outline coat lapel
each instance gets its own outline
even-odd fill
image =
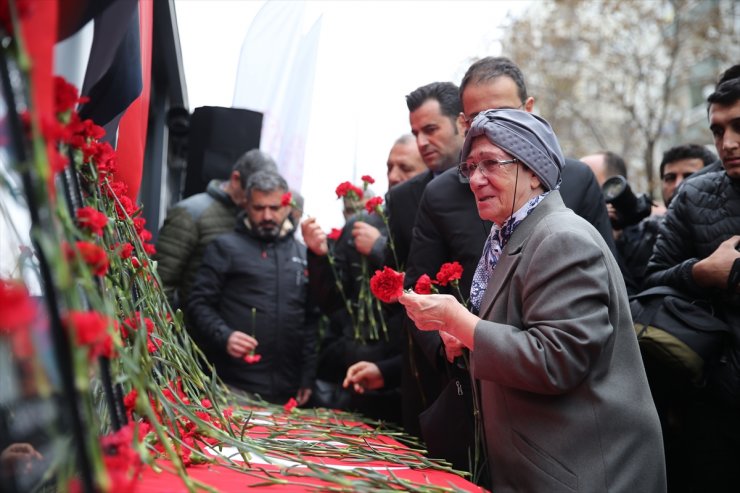
[[[537,206],[527,218],[518,225],[504,249],[497,265],[490,279],[481,302],[481,307],[479,315],[482,319],[487,319],[496,300],[502,293],[516,269],[522,251],[528,239],[539,222],[552,211],[564,206],[559,191],[553,191]]]

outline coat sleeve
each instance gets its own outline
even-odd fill
[[[198,241],[198,227],[192,216],[185,208],[175,207],[170,210],[158,235],[155,258],[157,262],[157,272],[161,279],[166,296],[172,305],[176,307],[179,303],[184,304],[187,300],[178,300],[176,296],[178,290],[182,285],[190,257],[196,249]]]
[[[660,225],[658,237],[656,242],[646,270],[645,287],[664,285],[673,287],[686,293],[701,298],[707,295],[705,290],[696,283],[692,274],[692,268],[699,260],[695,247],[695,240],[691,232],[686,201],[686,187],[682,187],[674,198],[664,220]]]
[[[225,353],[228,339],[233,330],[225,323],[218,310],[219,305],[226,275],[230,268],[230,260],[221,243],[217,240],[210,243],[205,252],[202,263],[197,273],[186,307],[190,323],[189,330],[194,337],[197,343],[218,352]]]
[[[556,394],[568,392],[584,380],[613,337],[614,330],[609,319],[610,275],[603,252],[597,243],[584,232],[569,230],[551,234],[544,239],[530,239],[528,247],[534,249],[527,264],[519,266],[505,288],[509,290],[501,294],[501,303],[507,303],[509,319],[504,323],[482,320],[476,325],[474,337],[473,371],[476,378],[493,381],[501,385],[541,394]],[[511,314],[517,305],[522,314]]]
[[[388,226],[389,236],[388,241],[393,241],[393,250],[391,250],[390,245],[386,248],[384,264],[397,270],[403,270],[408,257],[410,245],[404,239],[406,236],[403,230],[404,225],[400,218],[401,213],[399,209],[401,208],[400,200],[392,189],[386,196],[386,211],[388,219]]]

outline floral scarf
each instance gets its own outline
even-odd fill
[[[518,210],[500,227],[494,224],[484,245],[482,255],[473,277],[470,295],[470,300],[474,314],[479,312],[481,302],[491,276],[497,264],[503,250],[516,228],[549,193],[548,191],[532,198]]]

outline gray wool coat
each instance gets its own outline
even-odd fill
[[[662,492],[666,490],[665,463],[660,423],[650,393],[631,318],[624,281],[614,258],[596,229],[564,206],[558,191],[550,193],[516,229],[502,253],[481,303],[481,321],[475,326],[472,375],[480,381],[482,413],[495,492]]]

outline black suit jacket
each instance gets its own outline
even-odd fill
[[[614,239],[612,233],[612,229],[602,191],[591,169],[583,163],[574,159],[566,159],[566,164],[562,171],[562,182],[560,186],[560,194],[566,206],[585,219],[597,229],[606,242],[613,255],[618,258]]]
[[[412,231],[416,218],[417,210],[426,186],[435,177],[431,171],[427,171],[391,188],[386,195],[386,209],[389,220],[389,230],[395,249],[397,258],[401,265],[396,265],[389,248],[387,249],[386,264],[400,270],[404,269],[409,253],[412,240]]]

